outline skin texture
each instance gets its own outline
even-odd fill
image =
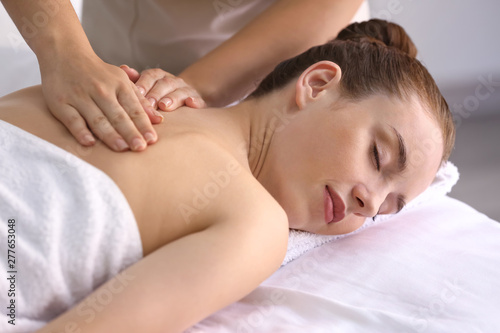
[[[0,118],[69,151],[108,174],[122,190],[136,217],[144,250],[145,258],[123,271],[134,278],[126,288],[89,323],[78,312],[78,306],[66,312],[38,332],[62,331],[67,324],[73,323],[84,332],[179,332],[248,293],[278,268],[285,254],[289,227],[321,233],[338,234],[357,230],[366,216],[395,211],[394,195],[403,194],[409,201],[429,185],[441,160],[442,146],[425,153],[425,158],[418,163],[409,163],[404,173],[398,172],[395,143],[386,126],[394,126],[405,138],[409,162],[419,151],[419,143],[429,132],[439,128],[416,99],[404,101],[377,95],[355,103],[348,103],[341,98],[339,86],[341,72],[336,64],[325,61],[311,66],[298,78],[282,89],[257,99],[252,99],[227,109],[186,109],[181,113],[169,113],[165,122],[157,127],[158,135],[164,139],[140,154],[130,152],[116,153],[100,143],[83,151],[68,131],[53,118],[44,103],[40,86],[24,90],[0,99]],[[344,221],[328,225],[324,221],[323,190],[328,184],[345,200],[346,214]],[[219,189],[202,208],[194,202],[196,195],[210,183],[218,183],[213,177],[219,177]],[[371,148],[372,140],[380,146],[380,173],[376,168]],[[100,288],[107,288],[117,281],[115,277]],[[221,173],[227,173],[226,181],[221,181]]]
[[[82,145],[94,145],[96,137],[115,151],[131,150],[140,152],[158,139],[157,134],[152,125],[162,121],[162,117],[155,109],[170,111],[184,105],[196,108],[205,107],[205,102],[210,106],[223,106],[243,98],[269,72],[281,61],[299,53],[314,45],[323,43],[332,38],[349,22],[362,2],[361,0],[314,0],[314,2],[301,0],[278,0],[231,38],[182,72],[178,77],[171,75],[158,75],[162,72],[148,71],[141,76],[133,70],[114,66],[103,62],[93,51],[69,0],[1,0],[3,4],[39,61],[44,96],[53,115],[62,122]],[[38,27],[36,33],[27,28],[26,20],[35,17],[39,13],[46,13],[50,17],[45,24]],[[138,84],[136,88],[132,85],[128,77]],[[287,39],[282,36],[294,36]]]

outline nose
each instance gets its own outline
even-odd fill
[[[367,217],[372,217],[376,215],[379,210],[385,196],[384,194],[378,191],[374,193],[368,189],[365,185],[361,184],[356,184],[352,190],[352,196],[354,203],[353,213],[358,216]]]

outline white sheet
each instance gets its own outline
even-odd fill
[[[373,332],[432,332],[479,333],[500,332],[500,318],[497,313],[500,306],[500,290],[497,286],[500,276],[500,224],[459,201],[446,196],[420,203],[416,209],[405,210],[396,216],[371,226],[358,233],[332,241],[310,251],[283,267],[245,298],[213,315],[192,328],[188,333],[281,332],[340,332],[344,333]]]

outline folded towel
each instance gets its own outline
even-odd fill
[[[132,212],[124,196],[114,182],[101,171],[71,154],[6,122],[0,121],[0,251],[5,254],[0,261],[1,273],[14,277],[9,281],[3,275],[0,281],[0,303],[3,315],[0,324],[0,332],[30,332],[36,330],[79,301],[103,283],[143,256],[139,231]],[[10,254],[15,261],[8,262],[6,257],[8,235],[15,235],[15,247]],[[92,316],[91,309],[82,308],[82,315]],[[15,309],[6,309],[13,300]],[[15,315],[6,318],[6,311]],[[15,326],[7,322],[13,318]],[[13,289],[14,294],[6,292]]]
[[[331,236],[325,235],[318,235],[307,232],[295,230],[290,231],[287,254],[282,264],[282,266],[297,258],[309,250],[336,239],[342,238],[360,231],[374,224],[377,224],[389,220],[395,214],[379,215],[375,221],[370,218],[367,219],[361,228],[349,234]],[[459,178],[459,173],[457,168],[453,163],[448,161],[439,169],[433,182],[426,190],[413,200],[407,204],[403,210],[416,209],[421,204],[443,196],[450,192],[452,188],[457,182]]]

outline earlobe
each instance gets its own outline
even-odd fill
[[[321,61],[312,65],[303,72],[296,82],[296,102],[299,109],[303,109],[308,103],[312,102],[325,95],[329,89],[335,89],[340,82],[341,76],[341,70],[338,65],[330,61]]]

